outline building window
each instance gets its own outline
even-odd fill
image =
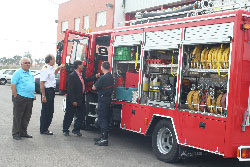
[[[105,26],[106,24],[106,11],[102,11],[104,12],[98,12],[97,14],[96,23],[96,27]]]
[[[89,27],[89,16],[84,16],[84,27],[83,27],[86,31]]]
[[[60,24],[62,24],[62,32],[63,32],[67,31],[65,30],[68,29],[68,21],[64,21]]]
[[[80,25],[80,18],[75,18],[75,23],[74,21],[75,27],[75,31],[79,31]]]

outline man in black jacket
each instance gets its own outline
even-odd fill
[[[81,132],[80,134],[80,129],[84,120],[85,114],[85,100],[84,93],[85,89],[84,78],[82,76],[83,67],[83,63],[81,61],[77,60],[76,60],[73,65],[75,70],[68,76],[67,81],[67,86],[66,107],[66,111],[64,116],[63,125],[63,133],[65,136],[69,136],[69,128],[73,120],[74,116],[76,117],[74,125],[74,130],[73,128],[72,133],[77,135],[78,136],[82,136]],[[88,79],[85,79],[87,81],[93,80],[98,77],[99,77],[99,74],[95,74],[97,75]]]
[[[99,146],[108,146],[108,123],[110,119],[110,107],[112,99],[111,97],[113,92],[114,79],[111,73],[109,72],[110,66],[109,62],[103,62],[101,66],[101,69],[104,74],[104,75],[99,78],[97,82],[93,85],[92,89],[98,91],[98,122],[100,126],[101,130],[101,137],[99,138],[95,138],[95,144]]]

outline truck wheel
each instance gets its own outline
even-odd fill
[[[6,79],[0,79],[0,85],[4,85],[8,82],[7,81]]]
[[[176,135],[174,131],[173,126],[171,122],[166,120],[160,120],[162,121],[158,122],[154,129],[152,137],[152,143],[153,151],[158,159],[165,162],[177,162],[179,159],[179,146],[177,142]]]

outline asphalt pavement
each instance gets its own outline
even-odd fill
[[[236,159],[225,159],[219,156],[208,157],[192,158],[182,160],[177,163],[171,164],[159,161],[153,154],[151,144],[151,138],[141,135],[117,129],[112,131],[109,141],[110,142],[108,147],[99,147],[94,145],[93,138],[98,135],[98,131],[94,130],[90,131],[81,131],[83,135],[82,137],[78,137],[70,133],[69,138],[62,135],[62,123],[64,114],[62,111],[62,100],[65,96],[56,95],[55,100],[55,111],[53,120],[49,130],[54,132],[54,136],[41,135],[39,131],[41,106],[40,99],[40,95],[36,94],[37,100],[34,101],[33,112],[30,123],[28,127],[28,133],[33,135],[33,139],[23,139],[19,141],[13,140],[11,134],[13,113],[12,112],[11,90],[9,85],[0,85],[0,126],[1,130],[0,139],[0,167],[79,167],[77,166],[86,167],[169,167],[250,167],[250,162],[241,163]]]

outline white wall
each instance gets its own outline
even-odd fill
[[[129,13],[139,11],[145,9],[153,8],[154,7],[158,7],[164,5],[180,2],[184,3],[185,2],[196,1],[194,0],[125,0],[125,13]]]
[[[124,26],[125,19],[125,15],[124,10],[123,0],[115,0],[115,6],[114,21],[114,28]],[[118,24],[121,22],[123,22],[123,24]]]
[[[130,13],[139,11],[156,7],[159,7],[163,5],[170,5],[174,3],[184,3],[191,2],[200,1],[198,0],[125,0],[125,13]],[[212,1],[213,1],[216,6],[221,6],[223,1],[223,4],[228,4],[237,2],[238,3],[242,3],[249,2],[250,0],[211,0]]]

